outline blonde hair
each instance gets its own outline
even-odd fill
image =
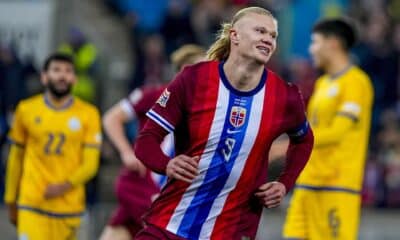
[[[235,23],[244,16],[249,13],[254,13],[262,15],[266,15],[271,17],[275,19],[271,12],[263,8],[259,7],[248,7],[240,10],[235,14],[230,23],[223,23],[217,35],[216,41],[211,45],[207,52],[207,58],[210,60],[215,60],[219,61],[227,59],[230,53],[230,31]]]
[[[203,47],[193,44],[186,44],[176,50],[171,54],[170,58],[172,63],[176,69],[177,70],[181,70],[182,66],[190,64],[194,64],[196,60],[200,57],[205,57],[206,53],[206,51]]]

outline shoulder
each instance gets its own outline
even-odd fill
[[[214,72],[218,72],[218,68],[219,62],[217,61],[205,61],[194,64],[186,66],[182,71],[177,74],[180,75],[184,77],[189,77],[194,78],[208,75],[210,73]]]
[[[346,75],[347,76],[343,79],[345,83],[345,84],[352,88],[355,88],[352,90],[357,90],[357,89],[365,91],[365,88],[372,89],[372,85],[371,81],[369,77],[363,70],[356,66],[353,66]]]
[[[26,99],[20,101],[17,106],[17,109],[30,109],[34,111],[35,111],[36,107],[39,105],[44,103],[43,96],[43,94],[40,94],[33,96]]]
[[[93,115],[91,114],[99,115],[99,111],[97,107],[94,105],[90,103],[80,99],[78,97],[74,97],[74,100],[77,108],[79,112],[83,113],[84,114]]]
[[[288,94],[292,95],[293,94],[297,94],[299,91],[299,89],[297,85],[293,83],[286,81],[276,73],[268,69],[267,70],[267,74],[268,74],[267,78],[267,82],[270,81],[272,81],[279,87],[286,90]]]

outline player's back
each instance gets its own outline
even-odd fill
[[[23,163],[23,169],[20,193],[18,202],[21,207],[36,209],[43,211],[59,213],[78,213],[84,210],[84,186],[77,186],[63,196],[50,200],[45,200],[43,195],[48,184],[52,184],[65,182],[81,165],[82,157],[82,151],[84,147],[93,147],[98,148],[101,141],[101,134],[99,131],[99,113],[95,107],[76,98],[73,98],[61,108],[55,108],[45,95],[38,95],[23,101],[18,105],[12,130],[10,134],[11,140],[25,148]]]
[[[362,70],[355,66],[351,66],[345,73],[333,79],[326,75],[322,76],[317,80],[316,87],[309,103],[308,110],[308,118],[317,138],[319,132],[323,132],[333,125],[333,119],[339,115],[350,118],[354,122],[351,128],[341,136],[341,140],[339,142],[322,145],[315,145],[310,159],[298,180],[298,184],[302,184],[327,187],[339,187],[356,191],[360,190],[362,181],[368,143],[371,117],[371,110],[373,98],[373,89],[369,78]],[[320,134],[321,137],[326,135]]]

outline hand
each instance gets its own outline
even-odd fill
[[[265,207],[269,208],[273,208],[278,207],[281,203],[283,199],[283,198],[286,194],[286,187],[282,183],[275,181],[273,182],[269,182],[262,185],[255,194],[261,201]]]
[[[56,184],[49,184],[46,189],[44,196],[45,199],[49,199],[61,196],[62,195],[66,192],[72,188],[72,184],[68,182],[64,182],[66,183]]]
[[[125,166],[129,169],[138,173],[141,177],[145,177],[146,176],[146,172],[147,170],[144,164],[137,158],[132,150],[128,150],[128,151],[121,152],[121,158]]]
[[[10,222],[15,226],[17,226],[18,218],[18,211],[16,203],[9,203],[11,204],[7,204],[9,217]]]
[[[185,181],[186,182],[191,183],[194,178],[198,175],[198,164],[199,158],[198,156],[192,157],[190,157],[186,155],[179,155],[169,161],[166,170],[166,174],[169,178],[173,178],[179,180]]]

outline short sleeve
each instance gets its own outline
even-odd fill
[[[136,116],[136,112],[135,107],[136,105],[140,105],[143,98],[143,90],[139,88],[137,88],[130,93],[128,97],[121,100],[119,104],[121,108],[128,117],[130,119],[134,119]]]
[[[163,92],[158,99],[153,107],[147,112],[146,116],[155,122],[163,128],[170,133],[174,131],[176,126],[180,123],[183,113],[185,110],[185,91],[184,80],[185,70],[179,74]]]
[[[290,138],[294,139],[298,139],[301,138],[306,135],[310,126],[306,118],[304,102],[302,95],[300,91],[296,85],[291,84],[289,87],[289,113],[292,119],[292,122],[291,127],[287,132]]]
[[[96,108],[92,108],[89,113],[88,116],[88,121],[86,124],[85,134],[84,139],[84,146],[87,147],[92,147],[99,148],[101,144],[102,140],[102,135],[100,126],[100,115],[97,109]]]
[[[362,108],[365,95],[365,89],[360,79],[355,78],[350,81],[345,82],[347,83],[341,85],[341,90],[342,92],[341,99],[337,114],[340,115],[345,116],[357,122],[363,110]]]
[[[24,118],[24,107],[22,103],[18,104],[18,105],[13,117],[12,126],[10,132],[8,136],[11,142],[17,145],[24,146],[26,142],[27,136],[27,130],[23,120]]]

